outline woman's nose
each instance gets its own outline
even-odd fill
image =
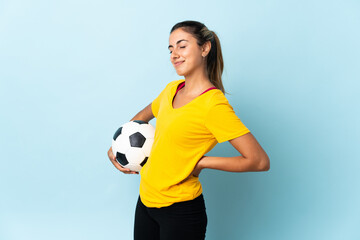
[[[171,58],[173,59],[177,57],[178,57],[178,55],[176,51],[174,49],[171,54]]]

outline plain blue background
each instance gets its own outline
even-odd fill
[[[139,192],[140,175],[126,175],[117,170],[108,159],[107,154],[114,131],[152,101],[169,82],[183,77],[177,75],[169,60],[168,41],[171,26],[184,20],[196,20],[204,23],[218,34],[222,47],[225,67],[223,75],[225,90],[232,94],[226,96],[237,114],[269,155],[271,162],[271,171],[238,173],[207,169],[200,173],[208,215],[207,239],[251,240],[360,239],[359,145],[360,15],[359,1],[128,1],[84,1],[0,0],[0,119],[1,123],[0,148],[1,152],[0,199],[0,239],[7,240],[29,239],[88,239],[132,239],[135,207]],[[216,146],[207,156],[235,156],[239,153],[226,141]],[[156,118],[149,122],[156,127]]]

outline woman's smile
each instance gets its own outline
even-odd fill
[[[182,64],[184,61],[180,61],[175,63],[175,67],[176,67]]]

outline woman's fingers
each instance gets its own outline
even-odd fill
[[[138,172],[134,171],[129,170],[131,169],[121,167],[123,171],[123,173],[128,174],[138,174]]]
[[[122,167],[121,165],[117,163],[116,158],[114,155],[113,160],[115,162],[116,162],[118,167],[117,168],[122,172],[126,174],[139,174],[139,173],[135,171],[131,171],[130,169]]]

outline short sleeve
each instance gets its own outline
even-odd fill
[[[243,135],[251,131],[244,125],[240,119],[235,113],[232,106],[231,106],[226,98],[222,92],[214,94],[211,100],[210,107],[205,119],[205,124],[206,128],[210,131],[220,144],[221,143],[230,140]]]
[[[160,108],[160,104],[162,100],[165,95],[165,93],[168,88],[172,82],[170,82],[170,84],[169,82],[156,98],[152,101],[151,108],[153,114],[155,118],[157,118],[159,109]]]

